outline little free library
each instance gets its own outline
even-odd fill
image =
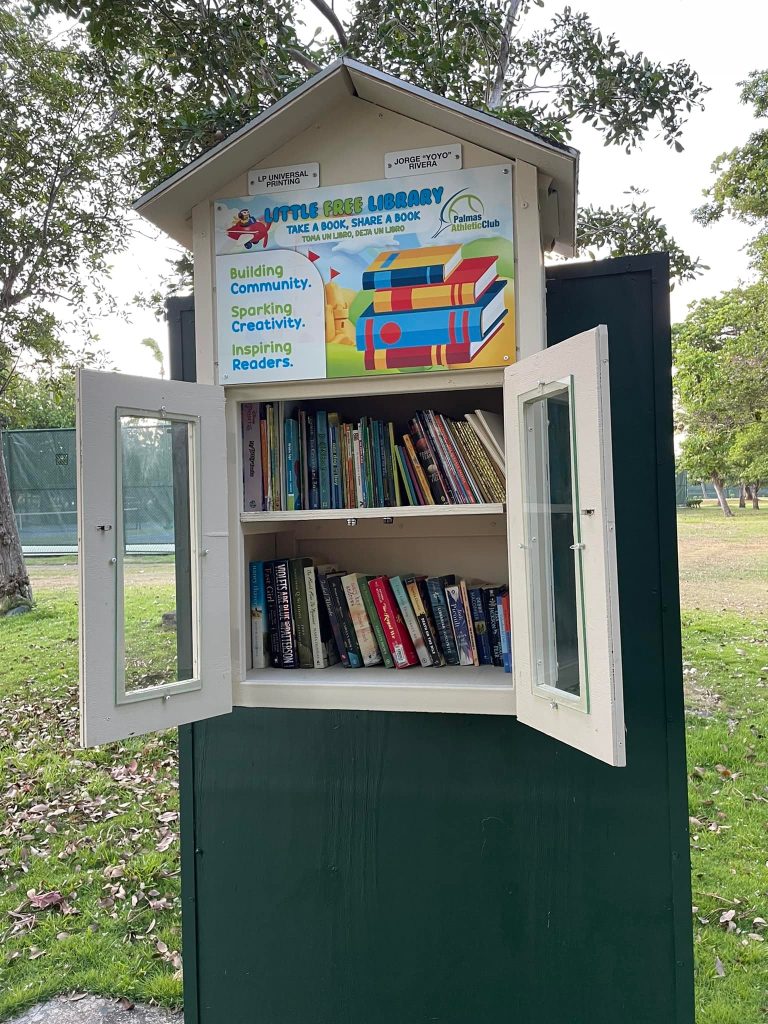
[[[693,1024],[692,952],[675,525],[667,258],[659,254],[584,264],[545,261],[545,253],[574,254],[578,153],[345,58],[334,63],[136,202],[135,209],[194,254],[194,297],[169,301],[172,381],[81,370],[78,385],[82,742],[89,746],[168,727],[179,727],[185,1013],[186,1024]],[[137,457],[171,496],[169,566],[175,585],[176,630],[138,623],[124,566],[137,549],[134,499],[125,466]]]

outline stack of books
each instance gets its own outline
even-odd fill
[[[449,365],[469,362],[498,330],[507,312],[503,290],[508,282],[497,277],[497,260],[495,256],[463,258],[461,244],[380,252],[362,276],[362,288],[374,292],[373,299],[356,323],[356,348],[364,353],[365,369],[399,369],[416,366]]]
[[[250,562],[250,587],[252,662],[254,668],[321,669],[340,662],[346,668],[381,666],[392,668],[493,665],[511,673],[512,659],[509,592],[506,586],[474,585],[450,575],[428,578],[411,575],[387,577],[345,572],[332,565],[315,566],[309,557]]]
[[[338,411],[295,409],[289,412],[284,402],[242,404],[244,510],[249,512],[393,507],[407,505],[500,503],[505,500],[503,421],[501,415],[478,409],[457,421],[433,410],[416,411],[401,433],[394,424],[366,416],[355,422],[344,422]]]

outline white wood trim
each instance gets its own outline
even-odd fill
[[[607,328],[597,327],[529,358],[505,371],[505,421],[507,468],[508,543],[514,662],[518,718],[527,724],[614,766],[626,764],[614,513]],[[573,377],[579,508],[595,510],[590,515],[580,514],[583,575],[584,636],[579,636],[587,659],[588,709],[582,710],[555,695],[547,697],[534,689],[532,666],[535,656],[529,604],[532,569],[526,551],[523,427],[518,399],[542,384],[563,379]]]
[[[248,673],[246,679],[235,686],[234,702],[237,706],[294,708],[515,715],[515,695],[511,677],[498,668],[485,666],[472,668],[453,667],[399,670],[378,668],[352,670],[336,667],[323,670],[262,670]]]
[[[214,384],[217,378],[215,370],[216,336],[216,310],[213,212],[212,203],[206,200],[192,207],[195,326],[196,374],[197,382],[201,384]]]
[[[228,578],[225,462],[221,455],[224,442],[224,396],[221,388],[82,370],[77,379],[78,518],[80,593],[80,664],[81,742],[90,746],[225,713],[232,707]],[[118,705],[117,662],[121,648],[118,630],[118,564],[117,493],[117,415],[120,408],[145,411],[152,415],[176,414],[195,419],[201,483],[192,545],[200,593],[195,607],[199,678],[174,687],[150,689]]]
[[[514,206],[515,264],[515,294],[518,362],[546,347],[545,289],[543,256],[541,240],[538,181],[538,170],[533,165],[517,160],[513,167],[514,178],[513,197]]]
[[[452,516],[469,516],[474,517],[500,515],[504,514],[504,505],[497,503],[480,503],[476,504],[383,507],[379,508],[350,508],[319,510],[284,511],[270,512],[241,512],[239,517],[242,524],[292,524],[346,521],[350,519],[361,520],[390,520],[406,518],[425,519],[437,518],[441,519]]]

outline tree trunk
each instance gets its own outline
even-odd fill
[[[726,517],[732,517],[733,513],[728,503],[724,489],[724,480],[718,477],[711,477],[718,501],[723,512]]]
[[[759,510],[759,492],[761,481],[757,479],[752,485],[751,492],[752,506],[754,510]]]
[[[740,486],[739,498],[739,502],[738,506],[741,510],[741,508],[746,508],[746,501],[748,496],[748,486],[742,482]]]
[[[23,558],[21,544],[11,500],[10,486],[7,474],[0,435],[0,616],[17,607],[31,608],[33,601],[31,586]]]

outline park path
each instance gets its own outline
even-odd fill
[[[10,1024],[130,1024],[183,1024],[183,1015],[181,1011],[171,1011],[166,1009],[135,1004],[127,1000],[106,999],[90,995],[75,994],[68,996],[61,996],[42,1004],[38,1004],[13,1020]]]

